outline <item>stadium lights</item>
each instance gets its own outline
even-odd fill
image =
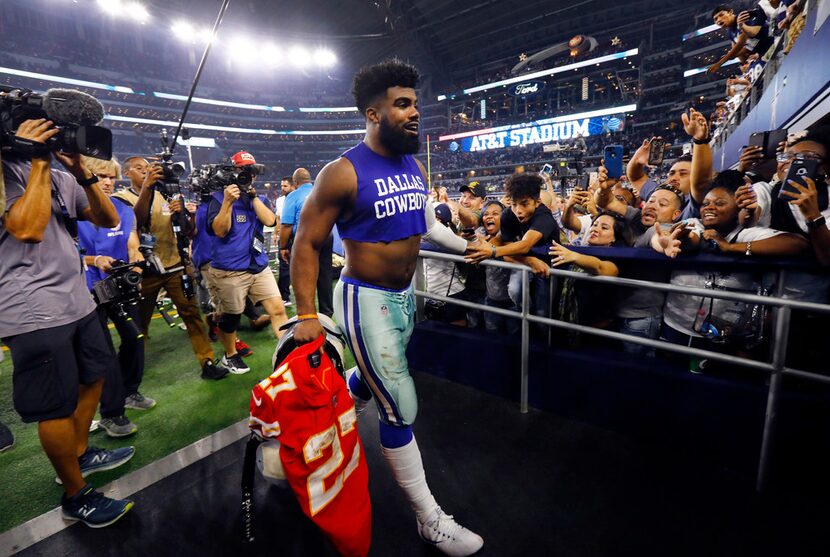
[[[272,67],[279,65],[282,61],[282,52],[273,44],[268,43],[264,46],[261,51],[260,56],[264,63]]]
[[[228,53],[235,63],[244,64],[254,62],[259,56],[257,47],[247,38],[238,37],[231,41],[228,47]]]
[[[139,23],[144,24],[150,19],[150,15],[147,9],[141,4],[137,2],[127,2],[124,7],[129,18],[137,20]]]
[[[137,21],[142,24],[147,23],[151,17],[149,12],[144,5],[136,1],[110,0],[97,0],[97,4],[101,10],[111,16],[129,18]]]
[[[289,51],[288,56],[292,64],[298,67],[303,67],[309,65],[312,59],[310,53],[304,48],[300,46],[293,46]]]
[[[314,54],[314,59],[317,64],[322,67],[326,68],[331,67],[336,63],[337,59],[333,52],[326,49],[317,49]]]
[[[713,24],[708,26],[686,34],[682,36],[682,41],[686,41],[690,39],[710,33],[720,29],[719,25]]]
[[[501,86],[505,86],[541,77],[545,77],[599,63],[620,59],[625,59],[631,56],[636,56],[639,52],[639,48],[634,48],[629,50],[599,57],[554,68],[531,73],[466,89],[461,92],[466,95],[487,90]],[[446,95],[440,95],[438,101],[447,99]]]
[[[123,6],[121,0],[97,0],[97,4],[101,10],[110,15],[118,15],[122,10]]]
[[[123,93],[127,93],[145,96],[145,92],[138,92],[129,87],[101,83],[33,72],[0,66],[0,74],[11,75],[60,83]],[[286,112],[285,108],[281,106],[274,106],[242,103],[197,97],[193,97],[192,102],[197,103],[237,108],[275,112]],[[298,111],[306,113],[323,113],[358,112],[357,107],[300,107]],[[187,97],[183,95],[159,92],[151,92],[153,96],[164,99],[186,101]]]
[[[346,130],[279,130],[246,128],[230,127],[191,123],[185,125],[190,129],[197,129],[247,134],[274,135],[296,135],[303,136],[326,135],[361,135],[365,134],[366,128]],[[117,121],[167,127],[174,127],[178,126],[178,122],[120,116],[105,114],[105,120]]]

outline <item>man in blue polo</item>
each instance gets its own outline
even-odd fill
[[[242,360],[236,349],[236,331],[248,297],[255,304],[260,302],[270,317],[275,336],[281,336],[279,328],[286,320],[285,310],[273,274],[268,266],[268,254],[264,242],[263,227],[276,225],[276,217],[266,197],[257,195],[252,181],[243,193],[236,184],[228,185],[222,193],[217,192],[212,195],[207,212],[207,232],[216,236],[211,248],[211,263],[208,271],[210,284],[214,291],[217,310],[221,315],[218,321],[219,335],[225,351],[221,362],[232,374],[246,374],[250,369]],[[256,161],[250,153],[242,151],[232,156],[232,162],[239,170],[248,167],[255,169]]]
[[[290,250],[282,247],[289,246],[289,242],[296,234],[300,219],[301,212],[305,202],[312,190],[313,185],[309,171],[304,168],[298,168],[294,173],[292,179],[297,189],[288,194],[284,203],[281,218],[280,237],[279,235],[280,256],[286,263],[290,262]],[[320,249],[319,256],[319,272],[316,285],[316,290],[319,312],[330,317],[334,314],[333,299],[333,279],[332,262],[333,236],[331,233]]]

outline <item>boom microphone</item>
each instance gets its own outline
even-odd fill
[[[61,124],[86,125],[95,125],[102,121],[104,116],[104,107],[98,100],[88,94],[74,90],[53,88],[48,90],[43,96],[42,107],[51,121]]]

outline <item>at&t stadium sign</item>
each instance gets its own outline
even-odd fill
[[[625,114],[636,111],[636,105],[632,104],[539,120],[521,124],[509,125],[440,136],[438,141],[458,141],[463,152],[475,152],[510,147],[566,141],[578,136],[585,137],[623,130]]]

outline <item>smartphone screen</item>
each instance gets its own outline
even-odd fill
[[[617,179],[621,177],[623,172],[623,165],[622,161],[623,155],[623,147],[620,145],[611,145],[605,147],[603,164],[607,171],[608,178]]]
[[[648,166],[656,166],[661,165],[664,159],[666,143],[663,139],[658,138],[651,141],[648,160]]]
[[[783,193],[787,191],[798,194],[799,192],[788,182],[792,181],[803,186],[807,185],[804,178],[810,178],[814,180],[816,176],[819,162],[814,160],[804,160],[796,159],[791,164],[789,171],[779,192],[779,198],[787,200],[793,199]]]
[[[544,164],[541,170],[541,174],[542,173],[550,175],[552,172],[552,165],[551,165],[547,163],[545,164]]]

